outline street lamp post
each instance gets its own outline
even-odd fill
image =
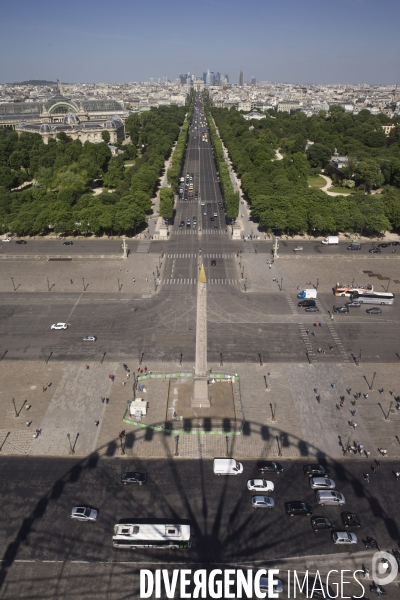
[[[117,281],[118,281],[118,290],[120,293],[121,289],[120,282],[119,277]]]
[[[393,401],[391,401],[389,406],[389,410],[387,414],[386,416],[385,414],[385,421],[390,421],[390,412],[392,408],[393,404]]]
[[[374,372],[372,380],[370,385],[369,386],[369,390],[373,390],[373,388],[374,380],[376,376],[376,372]]]
[[[265,374],[264,376],[266,391],[270,391],[269,384],[269,378],[271,374],[270,373],[269,371],[266,376]]]
[[[226,444],[226,457],[228,458],[230,457],[229,450],[229,437],[227,434],[225,438]]]
[[[142,365],[143,358],[144,356],[144,352],[142,352],[141,355],[139,363],[139,365]]]
[[[121,446],[121,455],[124,456],[125,454],[125,430],[124,430],[119,433],[119,437]]]
[[[220,366],[223,366],[223,356],[221,351],[220,354]]]
[[[17,409],[16,410],[15,400],[13,397],[12,400],[14,407],[15,413],[15,417],[17,417],[18,419],[19,415]]]
[[[263,361],[262,354],[260,353],[258,354],[259,358],[259,366],[263,367],[261,366],[263,366]]]
[[[176,435],[175,438],[175,452],[174,456],[177,457],[179,456],[178,445],[179,447],[179,435]]]
[[[85,289],[85,285],[84,278],[82,278],[83,286],[83,291],[87,291]]]
[[[75,451],[72,446],[70,437],[70,433],[67,433],[67,437],[69,442],[70,450],[70,454],[74,454],[75,452]]]
[[[183,353],[180,353],[180,357],[179,366],[182,366],[182,363]]]

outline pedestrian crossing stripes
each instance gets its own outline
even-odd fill
[[[167,253],[166,258],[198,258],[209,259],[227,259],[236,257],[235,253],[231,253],[213,254],[206,253],[202,254],[192,253],[184,254],[186,253]]]
[[[168,285],[197,285],[197,278],[167,278],[163,280],[163,284]],[[233,279],[225,278],[220,279],[214,278],[207,279],[207,285],[237,285],[239,280]]]
[[[178,235],[184,235],[197,234],[201,233],[205,235],[212,234],[223,234],[228,233],[223,229],[202,229],[204,230],[198,229],[200,230],[194,229],[181,229],[183,230],[178,230],[174,232]]]

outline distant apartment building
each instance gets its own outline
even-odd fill
[[[241,70],[239,73],[239,78],[238,83],[239,87],[243,87],[244,83],[244,72]]]
[[[287,112],[291,113],[292,111],[296,111],[300,109],[301,105],[299,101],[290,100],[292,101],[287,101],[279,102],[277,106],[277,112]]]

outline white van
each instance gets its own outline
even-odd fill
[[[338,492],[330,490],[321,490],[316,492],[316,502],[322,506],[327,505],[345,505],[345,499],[344,495]]]
[[[214,474],[219,475],[237,475],[242,474],[243,470],[243,465],[239,462],[234,459],[230,458],[215,458],[213,462],[213,468]]]
[[[297,294],[297,298],[306,299],[313,298],[317,298],[317,290],[315,289],[304,289],[299,293]]]

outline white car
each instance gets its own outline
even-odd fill
[[[265,496],[253,496],[252,499],[252,507],[255,508],[266,508],[270,509],[274,507],[274,502],[273,498]]]
[[[11,242],[11,239],[7,238],[3,238],[2,241],[3,242]]]
[[[331,479],[323,477],[311,477],[309,480],[311,489],[327,489],[327,490],[336,488],[335,487],[335,482]]]
[[[273,482],[262,479],[251,479],[253,480],[248,480],[247,485],[247,489],[250,491],[265,492],[274,491],[274,486]]]
[[[355,534],[347,531],[341,532],[342,531],[332,532],[332,539],[335,544],[356,544],[357,542],[357,538]]]
[[[70,515],[72,519],[84,521],[92,521],[92,522],[96,520],[98,515],[98,511],[88,506],[78,506],[73,508]]]
[[[205,202],[203,200],[201,203],[201,206],[205,206]]]
[[[88,335],[83,338],[83,341],[91,341],[93,342],[97,340],[97,337],[94,335]]]
[[[63,330],[68,328],[68,325],[65,323],[56,323],[51,326],[51,329],[59,330]]]

